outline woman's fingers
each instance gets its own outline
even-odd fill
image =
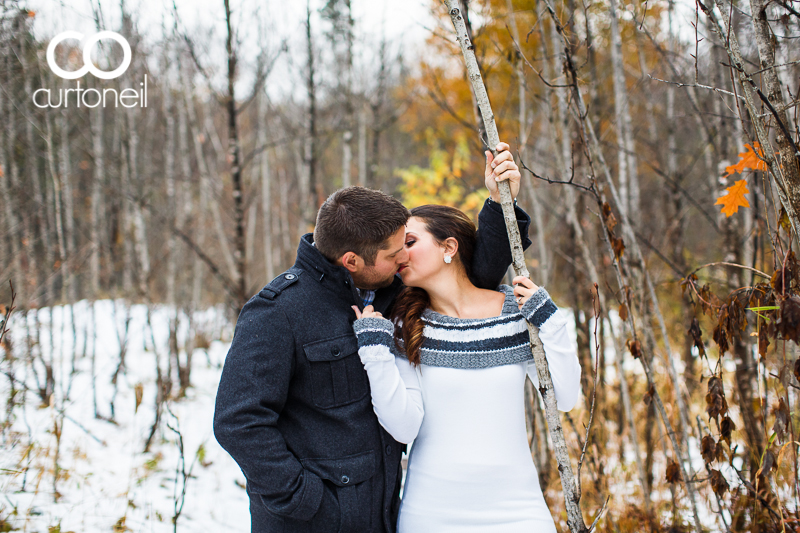
[[[515,294],[517,304],[521,308],[530,297],[539,288],[529,278],[522,276],[517,276],[511,281],[514,285],[513,293]]]
[[[350,307],[354,310],[357,319],[366,318],[371,318],[373,317],[382,318],[382,313],[375,311],[372,305],[366,306],[363,311],[360,311],[357,306],[354,305]]]
[[[530,278],[522,276],[517,276],[512,279],[512,284],[516,286],[521,285],[528,288],[532,288],[534,285]]]

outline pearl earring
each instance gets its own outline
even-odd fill
[[[450,264],[452,260],[452,257],[449,255],[444,255],[444,261],[446,264]]]

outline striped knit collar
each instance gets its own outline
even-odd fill
[[[422,319],[425,325],[423,332],[423,343],[420,351],[421,363],[431,366],[467,369],[479,369],[518,363],[532,359],[526,323],[517,306],[511,287],[501,285],[500,289],[506,294],[501,316],[473,319],[449,317],[428,309],[423,312]]]
[[[427,308],[422,312],[421,317],[424,322],[433,324],[450,325],[469,325],[475,327],[484,324],[488,325],[496,322],[508,320],[508,315],[519,313],[519,309],[516,303],[512,288],[507,285],[500,285],[498,290],[505,293],[505,298],[501,312],[499,316],[484,318],[460,318],[444,315]]]

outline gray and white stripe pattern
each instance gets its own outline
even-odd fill
[[[454,318],[426,309],[421,316],[424,326],[420,358],[422,364],[440,367],[470,369],[481,369],[533,360],[526,319],[538,328],[556,312],[557,308],[544,288],[539,288],[519,310],[511,287],[502,284],[500,288],[506,295],[501,316],[476,319]],[[355,321],[354,328],[359,344],[359,351],[362,361],[390,359],[396,351],[393,336],[395,326],[386,318],[364,318]],[[382,347],[388,347],[391,353],[387,353]]]
[[[533,358],[529,342],[529,337],[524,317],[538,327],[556,312],[557,308],[544,288],[539,288],[520,311],[517,307],[512,288],[504,285],[500,287],[506,294],[506,299],[501,316],[482,319],[462,319],[445,316],[428,309],[423,312],[422,319],[424,323],[423,342],[420,353],[421,363],[431,366],[470,369],[480,369],[528,361]]]

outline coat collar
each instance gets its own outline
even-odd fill
[[[349,271],[343,267],[332,263],[313,245],[313,233],[307,233],[301,237],[297,253],[297,257],[295,265],[303,270],[324,287],[332,292],[350,305],[356,304],[363,309],[363,303],[359,296]],[[396,274],[391,285],[377,290],[374,303],[375,309],[382,313],[386,311],[402,287],[402,280]]]

